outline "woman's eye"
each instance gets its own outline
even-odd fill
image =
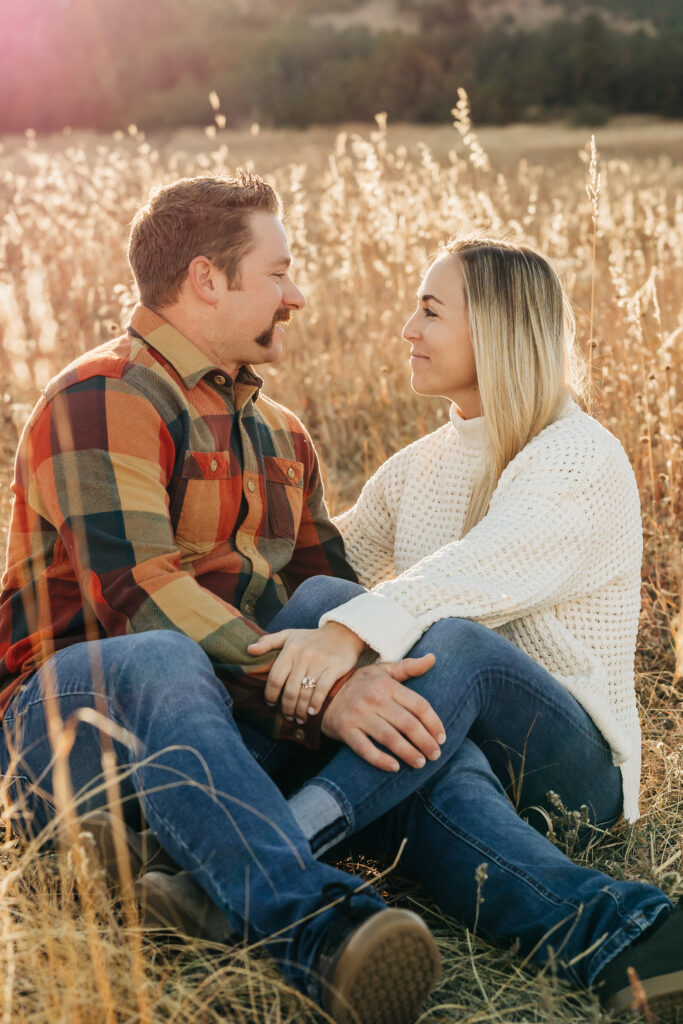
[[[436,318],[437,314],[434,311],[427,307],[425,307],[423,311],[425,316],[428,317],[432,318]]]

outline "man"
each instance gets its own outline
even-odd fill
[[[321,726],[339,741],[357,727],[358,712],[349,712],[335,725],[325,712],[302,725],[286,720],[262,698],[271,656],[252,658],[246,649],[268,626],[316,625],[319,609],[309,610],[309,621],[293,618],[284,605],[302,580],[320,573],[353,580],[341,540],[326,511],[315,450],[296,417],[264,396],[251,364],[279,359],[287,321],[306,301],[289,274],[290,256],[275,191],[254,175],[185,179],[157,191],[133,221],[128,254],[141,296],[125,335],[79,358],[49,384],[30,419],[19,446],[6,573],[0,603],[0,708],[5,714],[5,739],[0,745],[1,768],[11,777],[24,831],[36,834],[66,804],[55,748],[63,721],[80,721],[68,764],[79,815],[106,805],[113,781],[102,768],[113,752],[125,821],[140,829],[142,809],[164,851],[205,889],[221,912],[247,941],[265,941],[288,978],[340,1020],[412,1021],[438,975],[438,953],[428,929],[416,914],[387,909],[379,895],[346,873],[317,861],[279,790],[256,760],[300,746],[319,747]],[[442,725],[432,710],[415,705],[413,732],[427,755],[437,749]],[[429,659],[376,670],[400,691],[399,681],[431,665]],[[231,713],[233,703],[240,716],[240,733]]]

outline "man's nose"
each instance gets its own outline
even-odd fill
[[[306,303],[306,298],[302,291],[298,288],[294,282],[290,281],[284,297],[284,304],[291,309],[302,309]]]

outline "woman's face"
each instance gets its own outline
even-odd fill
[[[475,360],[470,331],[463,276],[457,260],[450,256],[439,259],[429,270],[419,288],[417,309],[403,329],[403,337],[411,346],[410,362],[412,374],[411,385],[418,394],[446,397],[454,402],[464,417],[469,418],[481,415],[481,405],[477,382]]]

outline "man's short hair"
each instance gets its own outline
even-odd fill
[[[132,223],[128,248],[128,259],[138,287],[141,303],[153,309],[160,309],[176,300],[192,259],[202,254],[225,273],[230,288],[239,287],[239,268],[243,258],[251,248],[252,236],[248,215],[258,210],[281,215],[281,202],[275,190],[258,176],[249,172],[239,171],[235,176],[202,176],[181,179],[151,191],[147,204],[138,211]]]

